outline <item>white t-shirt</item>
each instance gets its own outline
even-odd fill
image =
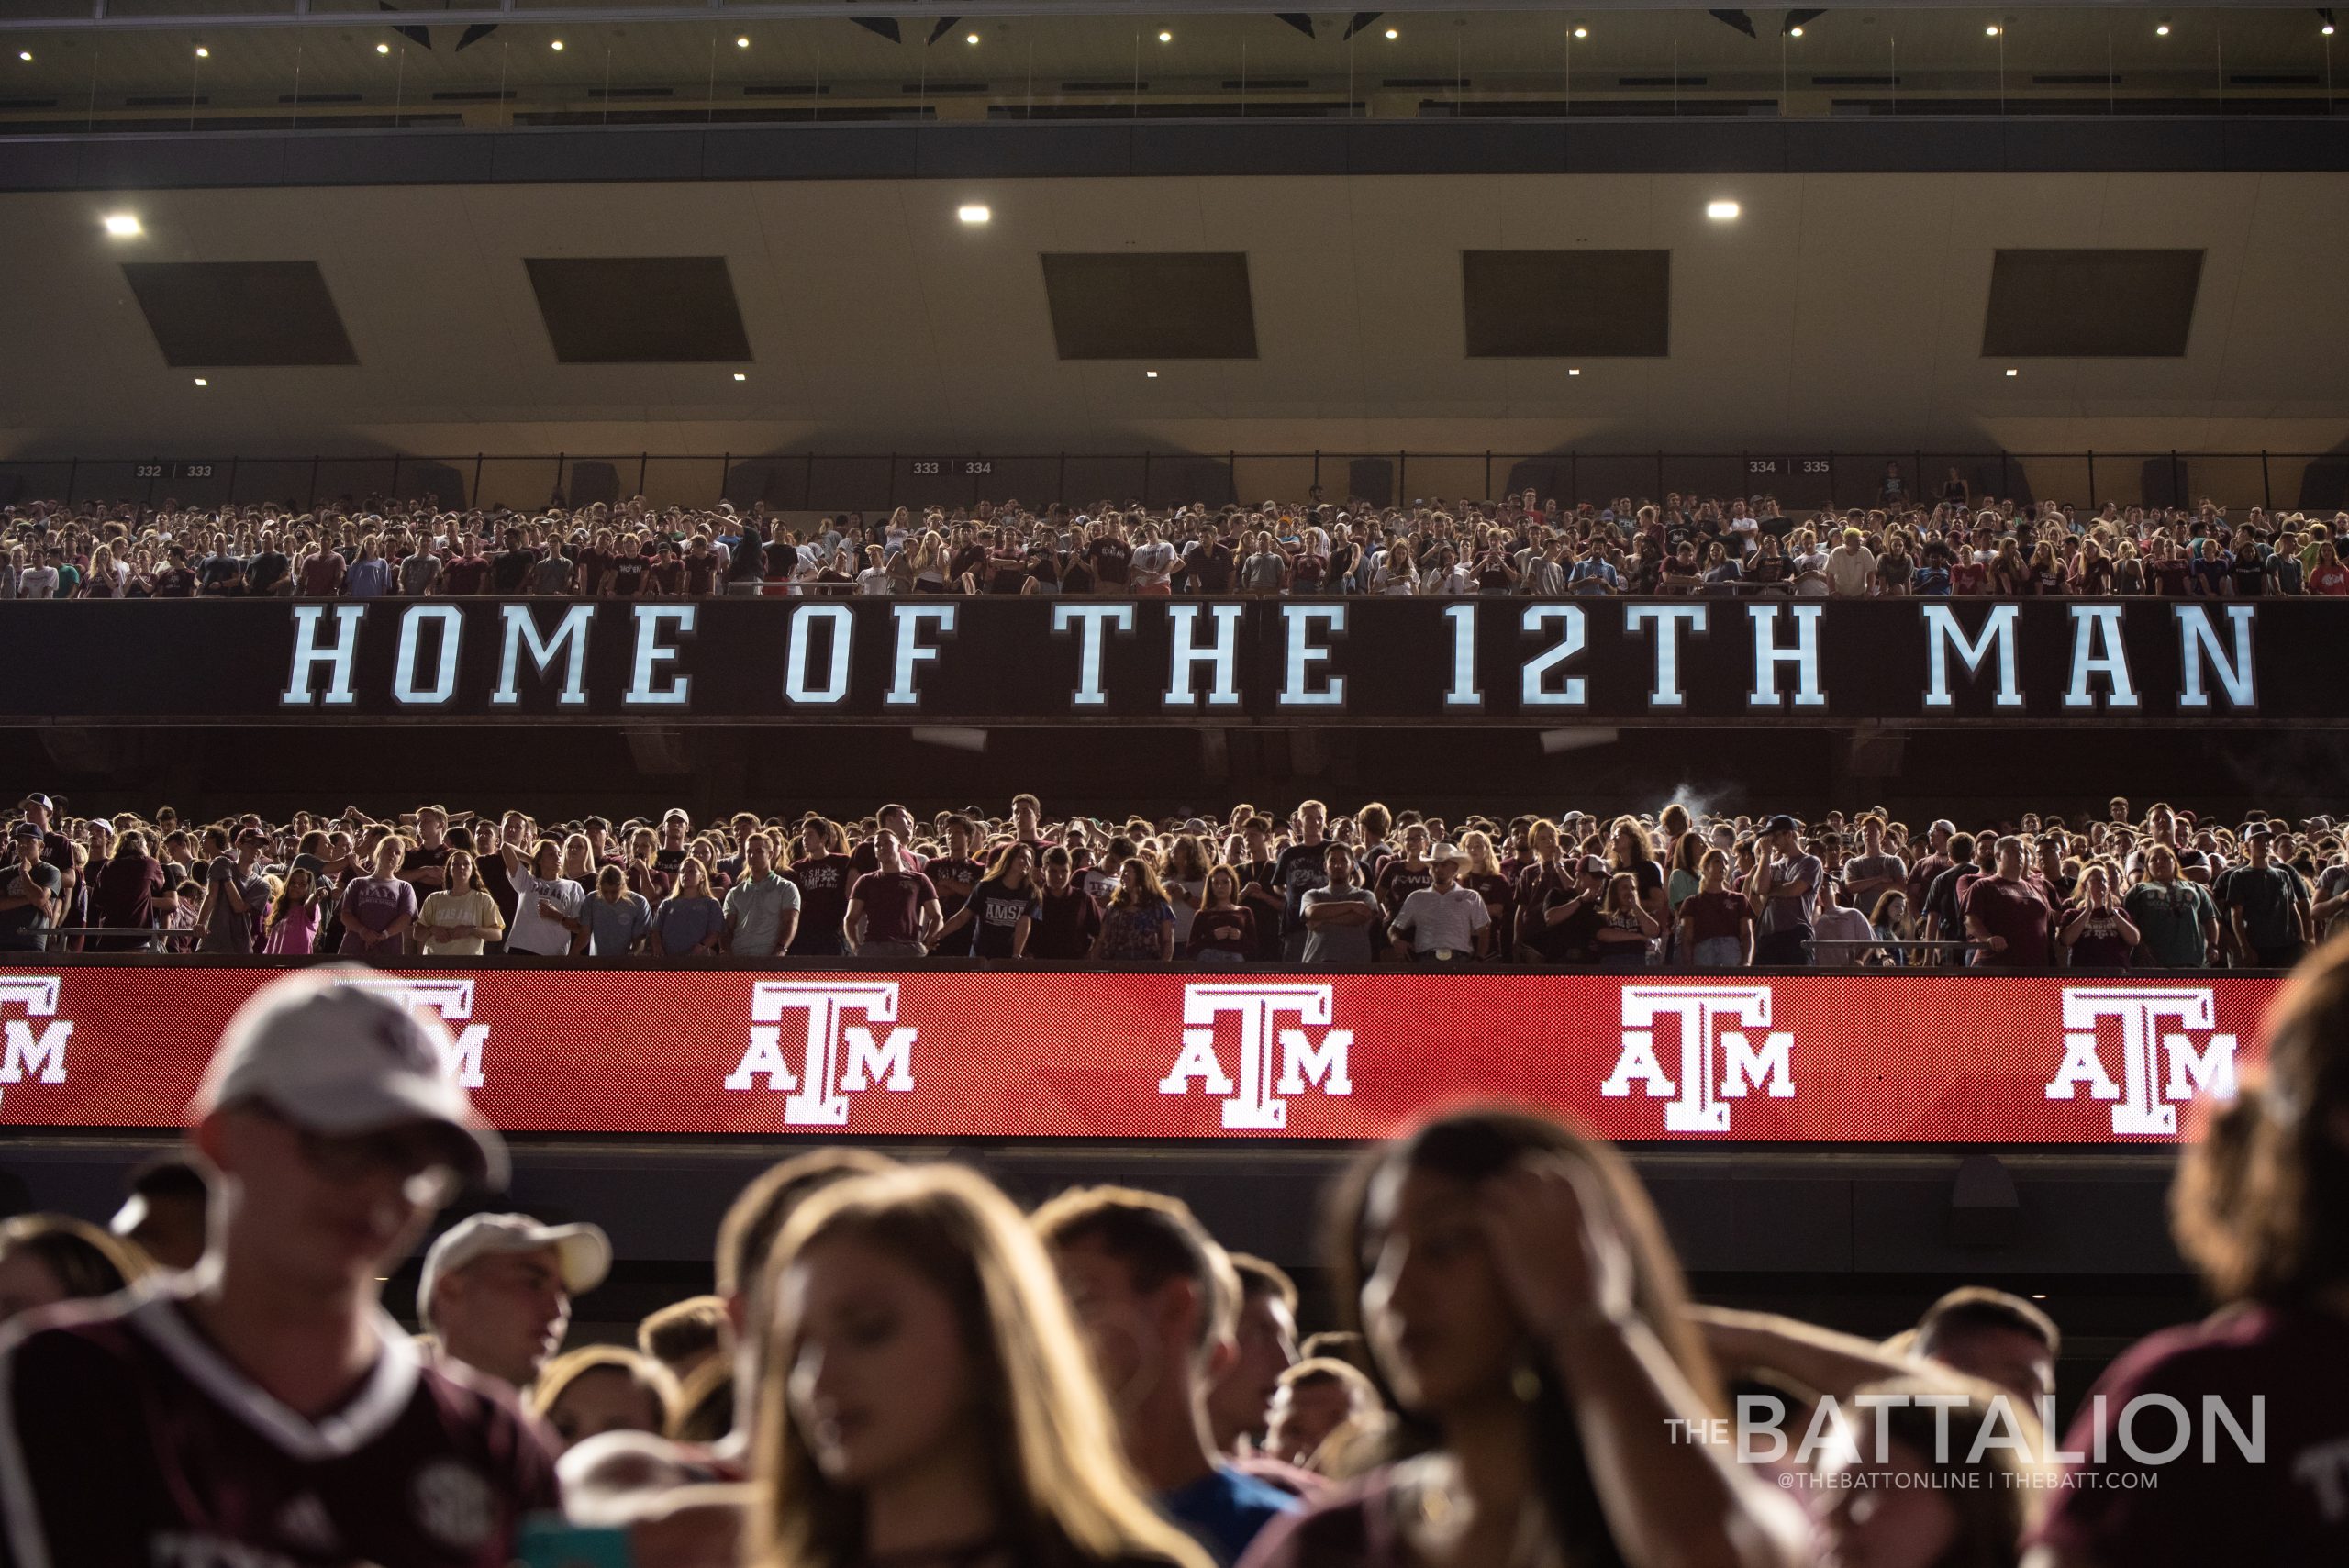
[[[54,598],[60,581],[60,575],[56,568],[45,565],[24,569],[17,581],[17,597],[28,600],[46,600]]]
[[[1133,550],[1130,564],[1131,586],[1138,588],[1154,587],[1167,584],[1175,554],[1174,546],[1163,541],[1140,545]]]
[[[537,906],[541,899],[560,910],[564,918],[577,919],[587,897],[579,883],[563,877],[542,881],[530,873],[519,869],[509,872],[509,881],[517,895],[517,907],[506,944],[509,951],[558,957],[571,951],[572,934],[562,926],[540,914]]]

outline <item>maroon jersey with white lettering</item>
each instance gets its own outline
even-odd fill
[[[387,1315],[378,1320],[384,1349],[360,1389],[338,1410],[315,1419],[297,1414],[247,1379],[206,1337],[172,1290],[145,1290],[27,1318],[0,1337],[0,1558],[6,1568],[507,1568],[522,1516],[559,1507],[552,1457],[534,1424],[505,1396],[423,1363],[411,1340]]]
[[[2154,1335],[2116,1360],[2078,1414],[2064,1449],[2082,1456],[2039,1529],[2036,1540],[2084,1562],[2132,1568],[2220,1564],[2245,1568],[2349,1562],[2349,1323],[2322,1311],[2253,1307]],[[2181,1452],[2161,1459],[2181,1433],[2176,1407],[2189,1418],[2190,1434]],[[2121,1428],[2133,1400],[2141,1403],[2123,1442]]]

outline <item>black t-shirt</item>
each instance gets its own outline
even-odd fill
[[[968,903],[974,920],[962,935],[968,936],[970,956],[989,959],[1007,959],[1014,956],[1012,945],[1019,919],[1025,918],[1034,923],[1042,914],[1036,884],[1032,879],[1015,890],[1002,878],[983,881],[971,895]]]
[[[38,940],[31,933],[39,927],[49,923],[32,904],[0,912],[0,950],[30,951],[36,947]],[[0,895],[21,897],[28,890],[19,886],[20,880],[28,880],[54,896],[62,886],[62,876],[56,867],[38,862],[28,869],[14,862],[0,872]]]
[[[977,862],[941,857],[928,862],[921,869],[932,881],[939,898],[941,920],[950,919],[963,909],[971,895],[961,890],[964,885],[974,891],[985,880],[985,868]],[[932,952],[939,956],[963,956],[970,954],[974,928],[967,926],[933,944]]]
[[[1318,844],[1293,843],[1282,851],[1276,862],[1275,882],[1284,897],[1286,928],[1292,930],[1302,926],[1302,897],[1307,891],[1326,885],[1325,860],[1329,846],[1327,840]]]
[[[1232,553],[1219,539],[1196,549],[1189,556],[1190,576],[1199,594],[1212,595],[1227,595],[1230,591],[1233,562]]]
[[[1072,883],[1061,895],[1040,891],[1028,947],[1028,955],[1040,959],[1071,961],[1087,958],[1103,922],[1099,904]]]
[[[2269,574],[2267,561],[2253,550],[2247,549],[2237,555],[2230,569],[2234,593],[2239,596],[2261,596],[2266,593]]]
[[[539,559],[539,551],[526,546],[501,551],[495,559],[492,570],[492,586],[495,593],[503,595],[513,595],[520,593],[532,567]]]
[[[1123,540],[1106,537],[1093,541],[1089,548],[1089,557],[1100,584],[1106,589],[1122,589],[1129,582],[1132,550]]]
[[[266,593],[285,578],[290,567],[289,558],[281,551],[266,550],[256,555],[248,565],[246,574],[247,585],[253,593]]]

